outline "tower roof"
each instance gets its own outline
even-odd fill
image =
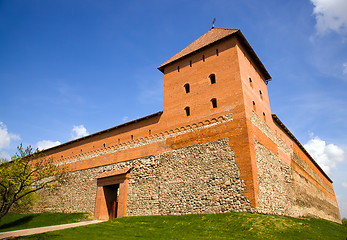
[[[262,63],[255,53],[254,51],[248,42],[239,29],[214,28],[212,28],[207,32],[189,45],[185,48],[176,54],[164,63],[159,66],[158,69],[163,72],[165,67],[166,66],[184,57],[194,53],[199,50],[208,46],[216,42],[234,35],[235,36],[239,37],[239,39],[245,46],[245,47],[249,52],[251,56],[259,67],[264,75],[265,79],[268,80],[272,78]]]

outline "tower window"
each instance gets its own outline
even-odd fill
[[[202,57],[203,62],[205,62],[205,56],[203,54]]]
[[[148,134],[151,135],[151,130],[148,130]]]
[[[260,97],[263,101],[263,95],[261,90],[259,90]]]
[[[217,48],[216,51],[216,55],[219,56],[219,52]]]
[[[249,83],[252,88],[253,88],[253,83],[251,77],[249,77]]]
[[[216,83],[216,79],[215,74],[212,74],[209,76],[211,84],[215,84]]]
[[[184,108],[185,112],[186,112],[186,116],[190,116],[190,106],[189,108],[188,106]]]
[[[265,122],[266,120],[266,116],[264,112],[263,113],[263,118]]]
[[[190,59],[190,67],[192,67],[192,61]]]
[[[217,108],[217,102],[216,98],[212,98],[214,99],[211,99],[212,106],[213,108]]]
[[[177,71],[179,72],[180,71],[180,67],[178,65],[177,67]]]
[[[184,86],[186,94],[187,93],[191,92],[190,91],[190,87],[189,83],[186,83]]]
[[[253,100],[253,110],[256,111],[256,104]]]
[[[103,145],[104,149],[106,146],[106,144],[104,142]]]
[[[131,134],[131,140],[135,139],[134,138],[133,134],[132,136]]]

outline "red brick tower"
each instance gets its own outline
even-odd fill
[[[242,178],[245,180],[247,186],[245,195],[251,201],[252,206],[256,206],[257,194],[257,177],[253,139],[250,133],[249,121],[255,102],[258,113],[271,117],[271,113],[266,84],[271,77],[241,32],[237,29],[213,28],[160,66],[158,69],[164,73],[164,92],[163,115],[161,120],[166,122],[169,129],[191,122],[202,121],[206,118],[228,114],[232,114],[233,126],[227,130],[231,148],[235,151],[237,163],[240,168]],[[216,133],[216,139],[223,133]]]

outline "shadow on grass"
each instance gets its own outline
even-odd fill
[[[12,228],[13,227],[23,225],[27,223],[33,219],[33,218],[34,217],[29,215],[11,222],[4,224],[0,225],[0,229]]]

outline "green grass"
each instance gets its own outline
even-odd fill
[[[91,214],[81,213],[50,213],[28,214],[19,214],[9,213],[0,219],[0,232],[3,232],[23,229],[39,227],[55,225],[63,224],[68,223],[78,222],[89,217]]]
[[[347,227],[340,224],[319,219],[309,218],[294,218],[281,216],[263,215],[244,213],[228,213],[224,214],[198,215],[168,216],[155,216],[133,217],[126,217],[102,223],[85,226],[29,236],[20,238],[21,239],[123,239],[248,239],[301,239],[325,239],[338,239],[345,240],[347,236]]]

